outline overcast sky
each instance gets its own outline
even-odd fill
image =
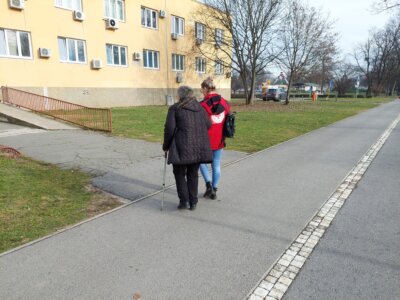
[[[382,29],[390,17],[387,13],[384,12],[379,14],[373,12],[371,7],[374,0],[308,0],[309,4],[317,8],[322,8],[325,13],[329,12],[332,20],[336,20],[335,27],[340,36],[339,44],[344,54],[351,53],[355,45],[366,40],[367,39],[369,30],[374,27]]]

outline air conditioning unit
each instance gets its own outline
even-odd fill
[[[171,33],[171,37],[173,40],[177,40],[178,38],[178,34],[176,33]]]
[[[141,60],[141,53],[139,52],[134,52],[133,55],[133,59],[136,60]]]
[[[23,0],[9,0],[9,4],[10,8],[19,9],[20,9],[20,10],[24,8],[25,1]]]
[[[225,75],[226,78],[231,78],[232,74],[231,72],[227,72]]]
[[[118,29],[118,22],[117,20],[112,18],[108,18],[107,20],[106,18],[106,28],[109,29]]]
[[[83,21],[85,18],[85,16],[83,12],[81,11],[75,11],[74,10],[73,15],[74,20],[81,21]]]
[[[203,43],[203,39],[199,38],[196,38],[196,45],[201,45]]]
[[[178,74],[176,77],[176,81],[177,83],[181,83],[183,80],[183,79],[182,75]]]
[[[47,58],[51,57],[51,49],[47,48],[39,48],[39,56],[43,58]]]
[[[166,16],[166,11],[162,10],[160,10],[159,13],[159,17],[161,18],[165,18]]]
[[[99,59],[93,59],[91,62],[91,68],[94,69],[101,69],[102,67],[102,61]]]

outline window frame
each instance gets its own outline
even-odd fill
[[[146,28],[151,29],[157,30],[159,26],[158,17],[158,11],[144,6],[141,6],[141,23],[142,27]],[[150,14],[150,22],[151,26],[147,26],[147,22],[148,16],[147,12],[151,13]],[[155,21],[155,27],[153,26],[154,22]],[[153,16],[153,14],[154,12],[155,16]]]
[[[221,60],[217,60],[216,62],[215,60],[215,69],[214,71],[215,75],[223,75],[224,73],[224,66]],[[220,72],[217,72],[218,71]]]
[[[206,63],[206,59],[202,57],[196,57],[195,60],[195,69],[196,73],[203,74],[207,73],[206,72],[206,68],[207,64]]]
[[[217,28],[215,30],[215,42],[217,46],[221,46],[223,44],[224,40],[224,30]]]
[[[59,50],[60,62],[64,63],[81,64],[87,64],[86,44],[86,40],[76,39],[58,36],[57,38]],[[68,41],[73,41],[74,43],[74,47],[76,58],[77,60],[74,61],[69,59],[70,56],[69,53]],[[82,42],[83,44],[84,49],[83,50],[85,61],[79,61],[79,57],[78,42]],[[65,50],[66,60],[63,60],[61,56],[60,45],[60,40],[65,40],[65,46],[66,46]]]
[[[3,32],[4,42],[5,54],[0,53],[0,57],[8,58],[25,59],[33,59],[32,44],[32,42],[31,33],[27,31],[15,30],[14,29],[0,28],[0,32]],[[20,55],[14,55],[10,54],[10,47],[7,32],[14,32],[16,37],[17,47],[17,51]],[[23,50],[22,47],[21,38],[20,34],[22,33],[27,34],[28,38],[29,48],[29,56],[23,56],[22,54]]]
[[[185,56],[181,54],[172,53],[172,71],[181,72],[185,71]],[[176,67],[181,67],[181,69],[180,69]]]
[[[143,49],[143,66],[145,69],[154,70],[159,70],[160,68],[160,52],[155,50],[145,49]],[[147,58],[149,58],[147,54],[152,54],[152,66],[146,66],[145,63],[151,61]],[[155,54],[157,54],[157,59],[153,59],[155,58]],[[157,67],[154,66],[155,65],[155,61],[157,63]]]
[[[58,8],[74,11],[83,11],[82,0],[70,0],[71,2],[71,6],[70,8],[67,4],[63,3],[69,0],[54,0],[54,6]],[[75,1],[79,2],[79,8],[74,7],[75,5],[74,6]],[[58,3],[61,2],[61,4]]]
[[[172,15],[171,18],[171,33],[177,34],[179,36],[184,36],[185,34],[185,19],[178,16]],[[178,20],[178,30],[181,29],[181,31],[177,32],[176,29],[176,20]]]
[[[104,11],[104,15],[106,19],[111,18],[118,20],[120,22],[125,22],[126,17],[125,0],[103,0]],[[117,4],[121,3],[122,11],[122,18],[119,13],[120,13],[118,9],[120,6]],[[110,15],[107,15],[107,8],[109,9],[108,14]],[[114,6],[113,2],[115,2]]]
[[[127,46],[125,46],[114,44],[106,43],[106,57],[107,65],[111,66],[120,67],[128,67],[128,50]],[[119,63],[117,64],[115,63],[114,58],[114,48],[117,48],[118,50]],[[109,62],[108,57],[109,59],[108,52],[108,46],[111,46],[111,55],[112,63]],[[124,58],[125,60],[125,64],[122,64],[122,54],[121,49],[123,49],[125,50],[125,54]]]
[[[195,22],[195,37],[196,39],[200,39],[201,41],[205,41],[206,31],[206,29],[205,24],[199,22]],[[199,32],[201,33],[201,37],[200,38]],[[199,28],[202,28],[202,30],[199,30]]]

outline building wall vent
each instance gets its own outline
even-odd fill
[[[102,61],[99,59],[94,59],[91,61],[91,65],[92,69],[101,69],[102,67]]]
[[[73,15],[74,19],[75,20],[79,21],[83,21],[85,18],[85,16],[83,12],[81,11],[74,11]]]
[[[106,28],[109,29],[114,29],[112,30],[118,29],[118,27],[119,25],[117,20],[112,18],[108,18],[107,20],[106,18]]]
[[[43,58],[47,58],[51,57],[51,49],[47,48],[39,48],[39,56]]]
[[[18,9],[20,10],[24,9],[25,1],[23,0],[9,0],[9,7],[14,9]]]
[[[133,55],[133,59],[136,60],[141,60],[141,53],[139,52],[134,52]]]

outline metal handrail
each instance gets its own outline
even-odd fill
[[[11,104],[16,106],[21,107],[65,121],[87,128],[101,131],[112,132],[112,115],[110,109],[100,108],[92,108],[68,102],[53,98],[16,89],[2,86],[2,90],[3,102]]]

